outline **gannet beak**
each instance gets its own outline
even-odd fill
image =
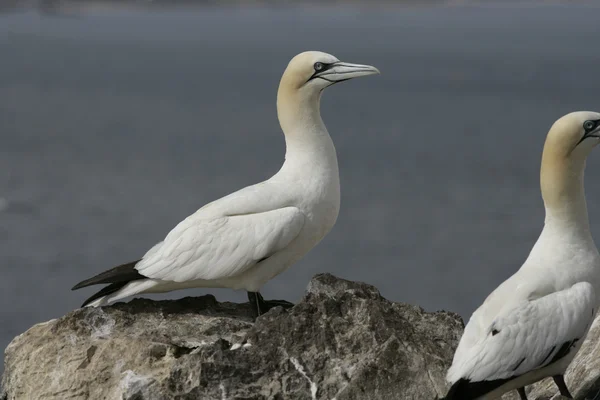
[[[336,62],[327,69],[321,72],[316,73],[313,77],[316,78],[320,78],[335,83],[358,77],[379,74],[381,73],[377,68],[367,65],[354,64],[343,62]]]
[[[591,131],[585,133],[583,136],[576,145],[577,146],[578,145],[586,139],[591,138],[595,138],[600,139],[600,126],[597,127],[597,128]]]

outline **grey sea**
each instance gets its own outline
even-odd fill
[[[265,297],[298,301],[312,275],[323,271],[373,284],[390,300],[419,304],[427,310],[453,310],[467,318],[493,288],[519,268],[543,226],[543,211],[538,182],[540,156],[546,132],[557,117],[574,110],[600,110],[600,53],[598,49],[598,6],[591,4],[541,6],[514,4],[449,7],[379,7],[207,8],[153,11],[96,9],[92,12],[43,15],[32,12],[0,15],[0,348],[33,324],[60,316],[77,307],[95,288],[71,292],[73,284],[98,272],[140,256],[185,217],[209,201],[275,174],[284,159],[284,140],[276,119],[275,98],[279,78],[291,57],[304,50],[323,50],[347,61],[372,64],[381,69],[382,75],[343,83],[325,91],[321,113],[337,147],[342,180],[342,209],[335,229],[307,257],[263,287]],[[600,153],[588,162],[586,187],[593,231],[600,238]],[[174,298],[214,293],[219,300],[246,301],[245,293],[222,290],[187,290],[153,298]]]

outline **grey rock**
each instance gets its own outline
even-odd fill
[[[14,339],[6,349],[5,370],[2,380],[4,398],[8,400],[24,399],[109,399],[140,400],[235,399],[256,400],[305,399],[368,400],[415,399],[432,400],[443,395],[447,389],[444,377],[463,328],[462,320],[455,314],[446,312],[427,313],[419,307],[387,301],[373,286],[339,279],[327,273],[313,277],[303,299],[291,309],[275,308],[253,322],[249,304],[219,303],[211,296],[168,301],[135,300],[97,309],[78,309],[61,318],[36,325]]]

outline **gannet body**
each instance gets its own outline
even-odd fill
[[[76,285],[73,289],[95,284],[109,284],[85,302],[84,306],[102,306],[135,294],[164,292],[186,288],[216,287],[246,290],[258,316],[274,305],[264,301],[258,292],[262,285],[286,269],[312,249],[334,227],[340,207],[340,188],[338,166],[335,148],[320,115],[320,99],[322,91],[329,86],[348,79],[380,73],[372,66],[345,63],[331,55],[320,52],[304,52],[293,58],[282,76],[277,97],[278,118],[285,136],[286,146],[285,163],[275,175],[266,181],[240,190],[206,205],[177,225],[164,240],[153,247],[138,261],[121,265]]]
[[[553,377],[562,395],[570,397],[563,375],[579,349],[594,319],[600,298],[600,256],[591,236],[583,185],[583,179],[586,157],[600,141],[600,114],[589,112],[575,112],[562,117],[550,129],[544,147],[541,169],[541,188],[546,214],[544,227],[540,236],[522,267],[488,296],[484,303],[473,313],[466,327],[446,378],[452,385],[445,400],[497,399],[503,394],[516,389],[522,400],[527,399],[524,387],[546,377]]]

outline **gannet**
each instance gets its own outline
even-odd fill
[[[521,268],[491,293],[480,307],[473,313],[456,350],[452,365],[447,374],[447,379],[452,385],[445,400],[495,399],[516,388],[522,400],[526,400],[525,386],[547,377],[552,377],[562,395],[572,399],[564,380],[564,373],[580,347],[592,323],[598,307],[600,278],[600,256],[590,233],[583,181],[586,158],[594,146],[600,142],[600,114],[592,112],[575,112],[558,119],[550,129],[544,147],[541,164],[541,190],[545,208],[545,222],[541,234]]]
[[[322,92],[325,88],[349,79],[380,73],[374,66],[345,63],[324,52],[310,51],[296,55],[289,63],[281,79],[277,96],[277,112],[281,128],[285,136],[286,149],[285,160],[280,170],[268,180],[242,189],[206,205],[181,222],[139,260],[120,265],[75,285],[72,290],[96,284],[109,284],[85,301],[83,306],[102,306],[135,294],[165,292],[186,288],[228,288],[247,291],[249,300],[255,309],[255,315],[259,315],[276,305],[290,306],[287,302],[268,302],[258,293],[263,284],[285,270],[311,250],[334,227],[340,207],[340,187],[336,149],[320,116],[320,101]]]

